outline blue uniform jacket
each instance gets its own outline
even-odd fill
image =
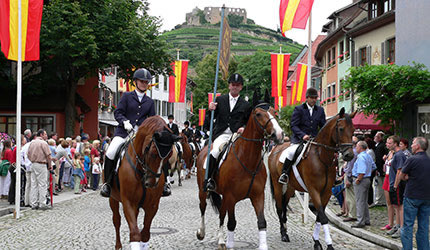
[[[291,120],[291,127],[293,134],[292,139],[291,137],[291,142],[296,144],[303,141],[303,136],[308,135],[315,138],[318,133],[319,129],[323,127],[326,121],[324,109],[314,104],[312,118],[311,116],[306,103],[303,104],[296,107],[293,112]]]
[[[114,116],[116,120],[119,124],[115,131],[114,136],[119,136],[125,138],[128,134],[124,128],[123,121],[129,120],[132,126],[140,126],[145,119],[151,116],[155,116],[155,110],[154,101],[145,94],[140,103],[139,99],[135,91],[131,92],[125,92],[122,96],[114,112]]]

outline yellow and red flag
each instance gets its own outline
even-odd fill
[[[287,100],[286,96],[278,96],[280,97],[275,97],[275,109],[279,109],[279,110],[283,107],[287,105]]]
[[[214,102],[213,93],[208,93],[208,105],[212,102]],[[220,96],[222,94],[220,93],[216,93],[216,97]]]
[[[285,32],[293,28],[305,29],[307,21],[309,17],[312,7],[314,0],[281,0],[280,5],[280,24],[282,33],[285,37]]]
[[[171,64],[174,74],[169,77],[169,102],[185,102],[185,94],[187,77],[188,65],[189,60],[180,60],[178,61],[172,62]]]
[[[297,86],[296,81],[292,81],[291,92],[290,105],[294,105],[295,103],[297,90]]]
[[[206,110],[207,109],[199,109],[199,126],[203,126],[205,118]]]
[[[307,65],[305,64],[299,63],[297,67],[297,74],[296,83],[297,87],[296,98],[295,97],[296,102],[305,102],[306,98],[307,82]]]
[[[272,82],[272,96],[275,97],[282,96],[286,96],[286,91],[287,91],[286,87],[287,83],[289,66],[290,54],[273,54],[272,52],[271,56],[271,60]]]
[[[39,48],[40,43],[39,39],[43,6],[43,0],[22,0],[21,4],[22,36],[21,45],[22,43],[22,61],[32,61],[39,60],[40,54]],[[1,49],[7,59],[17,61],[18,57],[18,0],[0,0],[0,35]]]

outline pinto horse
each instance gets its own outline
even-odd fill
[[[217,185],[216,192],[205,192],[203,188],[205,169],[203,169],[208,151],[207,145],[200,153],[197,160],[197,179],[199,190],[199,194],[201,217],[201,226],[197,232],[197,238],[202,241],[205,236],[205,212],[207,204],[205,199],[209,196],[215,209],[219,213],[220,225],[219,223],[218,243],[219,249],[233,248],[234,244],[234,231],[236,226],[235,213],[235,207],[236,203],[249,197],[256,212],[259,232],[259,249],[267,249],[266,236],[266,222],[264,214],[264,190],[267,177],[266,170],[263,162],[262,153],[263,143],[270,138],[278,142],[283,141],[283,132],[279,125],[274,117],[274,109],[267,103],[258,104],[257,98],[254,93],[254,106],[244,131],[232,145],[230,150],[220,168],[218,173],[215,178]],[[227,239],[227,243],[225,243],[223,226],[226,213],[228,211],[228,221],[227,226],[228,230]],[[266,91],[266,102],[270,101],[270,97]]]
[[[112,186],[112,190],[109,202],[113,215],[113,223],[115,227],[116,235],[116,242],[115,249],[121,249],[120,232],[121,217],[119,211],[119,202],[123,203],[123,211],[129,226],[130,234],[130,245],[132,250],[137,249],[149,249],[150,228],[153,218],[157,212],[160,199],[163,191],[164,179],[162,167],[170,156],[173,143],[181,138],[169,132],[165,122],[160,116],[153,116],[145,120],[140,126],[136,134],[135,138],[126,145],[126,152]],[[140,206],[144,209],[145,213],[144,220],[144,227],[140,232],[137,223],[137,219]]]
[[[325,213],[325,208],[331,196],[331,188],[335,182],[336,170],[334,165],[335,153],[340,152],[345,161],[349,161],[354,157],[352,139],[354,128],[352,122],[355,112],[350,115],[346,114],[343,107],[339,114],[327,121],[314,140],[310,142],[309,147],[303,156],[306,158],[301,160],[297,167],[299,173],[317,211],[316,223],[313,236],[315,249],[322,249],[319,239],[319,233],[322,225],[325,234],[325,238],[328,248],[326,249],[333,249],[328,226],[328,219]],[[288,147],[290,143],[284,143],[273,148],[268,158],[272,196],[275,200],[277,212],[280,224],[281,237],[282,241],[289,242],[289,238],[287,232],[287,208],[289,201],[295,190],[305,192],[306,190],[301,186],[300,181],[296,179],[295,174],[290,171],[288,186],[285,192],[285,186],[277,182],[281,174],[283,165],[279,160],[282,151]]]

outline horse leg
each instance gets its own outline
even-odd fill
[[[208,193],[201,191],[203,190],[199,190],[199,198],[200,204],[199,204],[201,215],[201,225],[199,229],[197,231],[197,237],[199,240],[203,240],[205,236],[205,212],[207,204],[206,200],[207,194]]]
[[[266,250],[268,249],[266,235],[266,222],[264,214],[264,192],[261,192],[263,193],[256,197],[251,197],[251,201],[253,205],[255,212],[257,216],[257,223],[259,231],[259,249],[262,250]]]
[[[109,198],[109,204],[111,209],[113,213],[113,222],[115,229],[116,236],[116,240],[115,249],[117,250],[122,248],[121,240],[120,237],[120,233],[121,217],[119,211],[119,202],[113,199],[114,198]]]
[[[152,221],[156,214],[158,210],[158,204],[154,206],[152,206],[148,209],[145,209],[144,222],[144,226],[140,233],[142,241],[140,242],[141,244],[141,250],[147,250],[149,249],[150,229]]]
[[[141,237],[137,223],[137,219],[138,211],[137,204],[135,205],[129,204],[131,203],[127,200],[123,200],[123,206],[124,214],[128,223],[130,232],[130,249],[133,250],[140,250],[141,241]]]
[[[227,235],[227,240],[226,245],[227,249],[232,249],[234,246],[234,231],[236,226],[235,211],[235,204],[233,204],[233,205],[229,207],[227,211],[228,213],[228,217],[227,230],[228,228]]]
[[[290,187],[285,194],[282,195],[282,216],[280,222],[281,220],[281,240],[285,242],[290,242],[290,240],[287,231],[287,214],[289,201],[295,191],[292,187]],[[283,232],[282,228],[283,226],[284,230]]]
[[[229,202],[224,198],[223,197],[221,207],[219,210],[219,217],[220,221],[218,235],[218,249],[221,250],[225,250],[226,248],[224,236],[224,222],[226,214],[226,206]]]
[[[176,169],[178,174],[178,185],[181,186],[182,186],[182,184],[181,180],[182,182],[181,177],[181,165],[183,164],[179,164],[180,167]]]
[[[325,213],[325,211],[324,213],[325,207],[322,206],[321,198],[319,194],[316,190],[313,190],[309,192],[317,212],[316,222],[313,235],[314,243],[314,249],[317,250],[322,250],[322,247],[319,241],[319,234],[322,226],[325,234],[325,241],[327,245],[327,249],[331,250],[334,249],[332,245],[332,239],[330,235],[328,222],[328,218]],[[326,196],[324,200],[324,201],[327,200]]]

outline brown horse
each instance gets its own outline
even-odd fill
[[[182,161],[183,159],[188,169],[193,163],[192,152],[186,136],[182,133],[180,133],[181,138],[180,142],[182,146],[182,153],[179,153],[175,145],[173,145],[172,154],[172,155],[169,160],[170,168],[170,176],[172,179],[175,171],[177,171],[178,175],[178,185],[182,187],[181,170],[183,169],[183,165]],[[173,183],[173,179],[169,180]]]
[[[235,213],[235,204],[243,199],[250,198],[256,213],[259,232],[259,243],[260,249],[267,249],[266,236],[266,222],[264,214],[264,190],[267,177],[266,170],[262,158],[262,153],[263,143],[271,138],[278,142],[283,141],[283,132],[279,125],[274,117],[274,109],[267,103],[258,104],[256,96],[254,96],[254,108],[250,116],[243,134],[234,142],[225,160],[222,164],[215,178],[217,185],[216,192],[203,192],[203,186],[205,169],[203,169],[208,151],[207,145],[200,153],[197,160],[197,180],[199,188],[199,194],[201,217],[201,226],[197,232],[197,238],[202,241],[205,236],[205,222],[206,198],[209,196],[215,209],[219,214],[220,220],[218,238],[218,245],[220,249],[231,248],[234,246],[234,231],[236,226]],[[226,244],[224,240],[224,230],[223,228],[226,212],[228,212],[228,221],[227,225],[228,231]],[[271,99],[266,93],[266,102]]]
[[[309,148],[304,155],[305,159],[301,160],[297,167],[299,173],[317,211],[317,215],[314,235],[314,249],[322,249],[319,239],[319,233],[322,224],[325,233],[325,237],[328,249],[333,249],[328,226],[328,219],[324,211],[327,204],[331,196],[331,188],[334,184],[336,172],[334,164],[335,156],[336,151],[342,153],[343,159],[349,161],[354,157],[352,139],[354,128],[352,122],[355,112],[350,115],[346,114],[343,107],[339,114],[327,121],[314,140],[310,142]],[[268,160],[272,195],[276,203],[276,208],[280,223],[281,237],[282,241],[289,242],[286,225],[287,225],[287,208],[289,201],[295,190],[305,192],[306,190],[302,187],[292,171],[290,172],[288,185],[285,192],[285,187],[277,182],[281,174],[283,165],[279,160],[282,151],[288,147],[290,143],[285,143],[273,148]]]
[[[120,239],[120,230],[121,219],[119,211],[119,202],[123,203],[123,211],[129,226],[130,234],[130,243],[131,249],[149,249],[150,228],[153,218],[157,212],[160,199],[163,191],[164,179],[162,167],[170,156],[173,142],[181,138],[168,132],[166,124],[162,118],[158,116],[154,116],[145,120],[139,128],[134,139],[126,146],[126,153],[123,159],[112,187],[112,191],[109,201],[110,206],[113,213],[113,223],[115,227],[116,235],[116,242],[115,249],[121,249],[122,245]],[[144,228],[139,232],[137,220],[140,206],[144,209],[145,213],[144,220]]]

